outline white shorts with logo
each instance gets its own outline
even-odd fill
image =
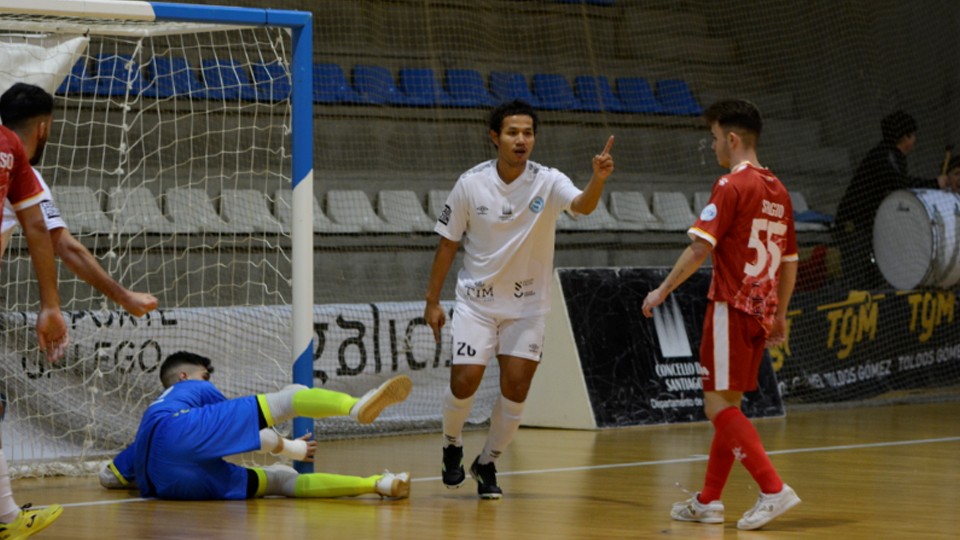
[[[500,355],[519,357],[537,361],[541,359],[546,316],[542,314],[518,319],[499,319],[479,313],[459,301],[455,306],[452,323],[453,353],[452,364],[471,364],[488,365],[490,360]]]

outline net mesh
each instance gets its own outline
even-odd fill
[[[720,97],[743,97],[757,103],[766,118],[759,159],[786,183],[798,214],[801,264],[788,345],[771,353],[788,404],[832,402],[910,393],[955,395],[958,366],[955,267],[951,195],[941,191],[900,194],[919,217],[906,226],[888,217],[876,248],[881,281],[871,283],[847,256],[874,257],[873,223],[852,223],[860,250],[844,248],[838,209],[862,159],[881,142],[881,119],[898,109],[908,112],[919,124],[917,146],[906,158],[909,176],[934,181],[957,134],[956,26],[960,8],[949,2],[771,2],[733,6],[694,0],[675,2],[492,0],[310,2],[285,0],[270,7],[314,12],[315,219],[315,304],[336,307],[318,326],[317,382],[365,387],[392,369],[415,371],[428,382],[421,409],[438,411],[450,344],[437,351],[418,313],[437,238],[431,226],[458,174],[493,155],[483,118],[489,107],[514,96],[533,101],[542,114],[533,160],[563,170],[581,188],[590,176],[590,160],[614,133],[616,169],[597,213],[577,220],[560,217],[556,266],[670,266],[688,241],[685,234],[721,173],[699,111]],[[60,91],[53,136],[39,169],[51,182],[72,230],[117,279],[132,289],[150,291],[169,309],[289,305],[289,106],[284,79],[268,66],[289,61],[289,37],[284,30],[164,26],[98,23],[85,52],[90,76],[75,72]],[[3,264],[3,294],[8,313],[28,313],[37,307],[25,245],[16,236]],[[141,331],[124,350],[119,336],[99,350],[93,321],[89,347],[73,355],[82,365],[152,365]],[[235,394],[289,381],[286,352],[236,371]],[[70,312],[115,310],[89,286],[61,271],[61,296]],[[103,387],[124,394],[124,418],[132,423],[153,393],[153,373],[139,386],[130,383],[134,368]],[[5,30],[19,34],[75,32],[92,22],[4,17]],[[129,437],[133,423],[97,432],[99,419],[73,422],[71,441],[91,447]],[[39,370],[35,353],[17,353],[4,364],[18,374]],[[22,425],[62,429],[39,402]],[[20,392],[45,393],[39,379],[20,375],[23,389],[4,392],[27,410]],[[97,419],[105,414],[92,391],[75,408]],[[416,409],[402,413],[436,427],[438,415]],[[853,191],[852,208],[874,215],[867,197]],[[23,328],[9,351],[30,350],[29,334]],[[157,226],[151,202],[170,223]],[[104,216],[88,215],[90,196]],[[233,202],[264,211],[235,212]],[[450,275],[442,298],[454,298]],[[251,82],[233,80],[236,66]],[[138,200],[151,208],[125,211]],[[165,232],[143,231],[148,221]],[[103,71],[120,70],[105,82]],[[477,420],[490,409],[480,404]]]

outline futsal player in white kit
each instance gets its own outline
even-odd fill
[[[496,478],[495,460],[502,454],[518,431],[528,390],[540,360],[552,273],[556,225],[560,213],[591,214],[598,204],[605,182],[615,168],[610,152],[614,138],[610,136],[603,151],[592,159],[592,177],[583,192],[558,170],[530,161],[538,126],[538,115],[530,105],[519,100],[502,104],[489,114],[489,136],[498,153],[496,159],[480,163],[463,174],[452,190],[434,230],[441,235],[427,287],[425,317],[438,342],[447,317],[440,303],[441,290],[461,242],[464,247],[464,263],[457,276],[456,301],[452,324],[453,350],[450,384],[443,401],[443,459],[442,480],[449,489],[461,486],[466,476],[463,464],[462,430],[487,365],[495,357],[499,363],[501,395],[493,408],[489,433],[484,447],[468,469],[478,484],[478,495],[484,499],[498,499],[503,495]]]

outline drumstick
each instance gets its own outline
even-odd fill
[[[943,163],[941,171],[941,175],[946,175],[949,164],[951,157],[953,145],[947,145],[945,149],[945,154]]]

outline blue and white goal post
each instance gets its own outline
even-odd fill
[[[40,85],[56,96],[54,127],[38,170],[47,178],[74,235],[98,253],[108,271],[131,290],[150,291],[160,299],[160,309],[142,318],[132,317],[61,270],[60,291],[71,332],[72,349],[58,367],[40,363],[31,323],[35,319],[36,291],[25,243],[14,238],[0,273],[3,284],[2,391],[18,421],[4,423],[4,444],[13,437],[19,444],[5,444],[11,461],[35,465],[42,462],[85,463],[119,450],[132,439],[140,414],[159,392],[157,369],[164,356],[182,349],[214,358],[218,385],[228,397],[274,389],[291,382],[314,386],[314,356],[312,15],[308,12],[121,0],[0,0],[0,93],[18,81]],[[240,214],[247,197],[252,191],[265,213]],[[312,419],[296,419],[294,437],[314,430]],[[92,211],[76,213],[76,196],[94,201]],[[235,81],[227,70],[235,67],[253,80]],[[204,221],[199,210],[210,209],[212,218]],[[176,214],[176,205],[190,210]]]

